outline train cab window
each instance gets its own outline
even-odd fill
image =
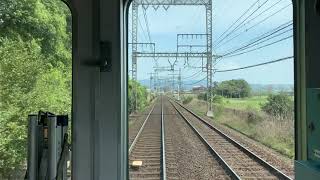
[[[133,0],[128,11],[128,73],[128,168],[129,179],[158,179],[162,178],[175,179],[234,179],[259,178],[290,179],[294,177],[293,159],[294,155],[294,108],[295,97],[293,26],[293,9],[292,2],[288,0],[271,1],[267,0],[212,0],[195,1],[191,0],[179,1],[155,1]]]
[[[38,0],[18,1],[6,0],[0,2],[0,138],[0,179],[36,179],[33,169],[41,167],[42,176],[46,176],[47,171],[44,167],[49,167],[48,163],[48,159],[52,162],[60,162],[65,178],[69,167],[69,156],[71,105],[72,69],[72,60],[71,56],[72,52],[71,34],[71,13],[68,7],[60,0]],[[62,150],[66,154],[64,162],[60,161]],[[54,159],[49,158],[50,152],[57,152]],[[26,157],[32,154],[31,159]],[[27,169],[31,162],[32,167]],[[49,124],[54,121],[56,124]]]

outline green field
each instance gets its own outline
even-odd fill
[[[223,103],[222,103],[224,107],[229,108],[241,110],[246,110],[253,109],[259,111],[261,110],[261,105],[267,102],[267,96],[252,96],[254,97],[244,98],[223,98]]]

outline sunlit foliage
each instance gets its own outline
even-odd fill
[[[27,114],[36,113],[39,110],[49,111],[59,114],[66,114],[70,113],[71,105],[71,31],[70,13],[67,7],[59,0],[1,0],[0,3],[0,138],[0,177],[11,178],[18,172],[23,172],[26,165]]]

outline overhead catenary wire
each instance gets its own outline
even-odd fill
[[[239,20],[240,22],[240,19],[248,13],[251,9],[252,8],[260,1],[258,0],[256,1],[246,10],[244,12],[240,17],[227,28],[227,30],[226,30],[218,37],[216,41],[220,40],[220,38],[228,32]],[[212,43],[215,44],[215,43],[216,42]]]
[[[273,4],[269,7],[267,8],[256,16],[252,18],[245,23],[244,23],[236,29],[235,30],[234,32],[236,32],[247,24],[256,19],[266,12],[268,11],[275,6],[281,2],[283,0],[279,0],[279,1]],[[248,31],[248,29],[246,29],[246,30],[236,36],[233,37],[226,42],[221,44],[220,46],[216,47],[216,49],[220,47],[228,42],[229,42],[237,37],[241,34]]]
[[[225,59],[226,58],[230,58],[232,57],[241,55],[251,52],[267,47],[283,41],[290,39],[292,39],[293,35],[289,35],[291,36],[288,36],[284,38],[278,40],[271,43],[267,44],[264,45],[250,50],[235,54],[227,56],[222,57]]]
[[[204,73],[203,72],[201,69],[200,71],[198,71],[195,73],[187,77],[183,77],[184,81],[186,79],[194,78]]]
[[[281,29],[276,31],[260,38],[252,42],[250,42],[245,45],[241,47],[230,51],[222,54],[221,57],[227,56],[232,54],[237,53],[242,51],[253,47],[261,44],[275,38],[280,36],[288,32],[292,32],[293,29],[289,29],[284,31],[285,32],[281,32],[279,31],[285,29],[283,28]],[[279,32],[281,33],[278,33]]]
[[[283,61],[289,60],[294,58],[294,56],[289,56],[281,58],[278,59],[265,62],[257,64],[246,66],[238,68],[229,69],[223,70],[219,70],[215,69],[214,72],[217,73],[228,72],[232,71],[236,71],[246,69],[252,68],[265,65],[271,64]],[[196,82],[188,84],[184,84],[187,85],[193,85],[198,83],[201,82],[207,78],[205,76],[204,78]]]
[[[236,71],[246,69],[256,67],[265,65],[274,63],[287,60],[293,59],[293,56],[290,56],[286,57],[270,61],[268,61],[266,62],[253,65],[246,66],[238,68],[231,69],[221,70],[217,70],[214,72],[219,73],[225,72]]]
[[[213,46],[214,47],[218,45],[222,42],[233,33],[237,30],[239,26],[240,26],[249,18],[255,13],[269,1],[270,0],[267,0],[265,1],[255,10],[248,16],[239,24],[234,28],[233,29],[233,30],[226,35]]]
[[[200,79],[200,80],[193,83],[185,84],[183,84],[189,86],[197,84],[207,79],[206,75],[204,78]]]
[[[147,37],[144,29],[140,20],[140,18],[138,18],[138,24],[139,24],[142,31],[143,36],[146,40],[147,41],[148,41],[148,37]]]
[[[219,45],[215,45],[214,47],[215,49],[219,49],[219,48],[233,40],[238,37],[242,34],[249,31],[250,30],[256,27],[262,23],[266,21],[272,17],[283,11],[285,9],[291,5],[292,4],[288,4],[288,5],[283,7],[277,11],[268,16],[260,21],[259,21],[253,25],[241,32],[234,36],[228,40]]]
[[[254,44],[259,45],[256,43],[260,43],[262,40],[271,36],[274,37],[278,37],[276,36],[280,34],[276,34],[281,31],[284,30],[289,27],[292,26],[292,21],[289,21],[289,22],[282,24],[279,26],[273,29],[254,38],[250,40],[245,44],[241,46],[227,51],[223,53],[222,54],[226,55],[232,52],[232,53],[236,52],[240,50],[242,50],[247,47]]]
[[[147,34],[149,39],[149,42],[152,43],[152,41],[150,31],[148,19],[146,13],[146,9],[143,8],[143,13],[146,26],[147,30]]]
[[[267,12],[274,7],[279,4],[282,0],[279,0],[273,4],[272,5],[268,7],[256,16],[252,18],[250,20],[249,19],[247,23],[249,23],[257,18],[266,12]]]
[[[261,7],[269,1],[265,0],[263,4],[261,6],[256,4],[257,3],[262,0],[257,0],[255,4],[253,4],[250,11],[248,11],[244,12],[243,16],[241,16],[222,34],[220,35],[218,40],[224,39],[226,34],[228,36],[231,32],[230,38],[236,33],[234,32],[238,32],[239,28],[247,21],[251,22],[256,19],[255,18],[259,17],[266,12],[268,8],[272,8],[276,5],[274,4],[266,9]],[[267,39],[267,37],[279,37],[281,35],[276,36],[275,34],[270,36],[264,37],[266,36],[262,36],[263,38],[258,41],[255,40],[259,39],[259,37],[255,37],[257,38],[251,40],[250,43],[243,45],[245,46],[237,47],[237,49],[229,49],[235,52],[230,53],[231,52],[227,51],[225,52],[231,54],[222,54],[223,58],[227,58],[244,54],[263,48],[285,40],[285,38],[283,38],[279,40],[272,41],[271,43],[268,43],[267,40],[271,40],[272,38]],[[203,69],[205,68],[203,63],[201,67],[191,67],[195,65],[193,64],[201,63],[201,61],[197,61],[196,63],[186,64],[189,66],[184,66],[188,68],[188,69],[192,69],[192,74],[189,72],[185,74],[190,76],[184,78],[184,79],[191,78],[195,79],[195,77],[198,77],[203,78],[198,81],[193,83],[187,84],[185,85],[191,85],[199,83],[203,81],[207,78],[203,76],[204,72]],[[147,39],[151,42],[152,41],[149,28],[149,25],[146,13],[146,9],[144,9],[143,14],[143,16],[145,20],[147,29],[145,30],[148,32],[143,34],[149,36],[145,39]],[[196,72],[194,70],[197,68],[202,68],[202,69]],[[216,71],[216,69],[215,68],[214,72],[220,72],[225,70]],[[143,32],[144,30],[141,25],[141,24],[140,20],[139,22]],[[229,40],[227,39],[226,38],[220,45],[225,42],[225,40]],[[263,12],[257,10],[261,8]],[[278,3],[283,0],[280,0],[276,2]],[[286,37],[286,39],[290,38],[291,37]],[[253,8],[257,8],[258,9],[253,9]],[[254,26],[249,27],[253,28]],[[248,16],[246,15],[251,14]],[[187,72],[188,70],[184,71]],[[269,44],[264,44],[267,43]]]
[[[267,36],[267,35],[272,33],[278,30],[281,30],[285,28],[293,25],[293,21],[291,20],[289,21],[287,21],[287,22],[280,25],[275,28],[272,29],[266,32],[255,38],[254,38],[250,41],[249,42],[255,41],[256,40],[262,37]]]

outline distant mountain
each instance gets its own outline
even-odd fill
[[[252,88],[252,92],[266,92],[271,91],[275,92],[286,91],[292,91],[294,86],[293,84],[250,84],[251,88]],[[206,81],[199,82],[199,80],[190,80],[188,81],[184,81],[182,82],[183,86],[183,89],[187,90],[191,90],[194,86],[205,86],[206,88]],[[150,81],[149,79],[146,79],[138,81],[144,86],[148,88],[150,88]]]
[[[292,84],[250,84],[251,87],[253,92],[267,92],[274,91],[272,92],[289,91],[293,91],[294,85]]]
[[[205,80],[201,82],[198,81],[200,80],[190,80],[188,81],[182,81],[183,89],[186,90],[190,90],[195,86],[205,86],[206,88],[206,82]],[[140,83],[144,86],[148,88],[151,88],[149,87],[150,85],[150,80],[148,79],[142,79],[144,80],[139,80]]]

